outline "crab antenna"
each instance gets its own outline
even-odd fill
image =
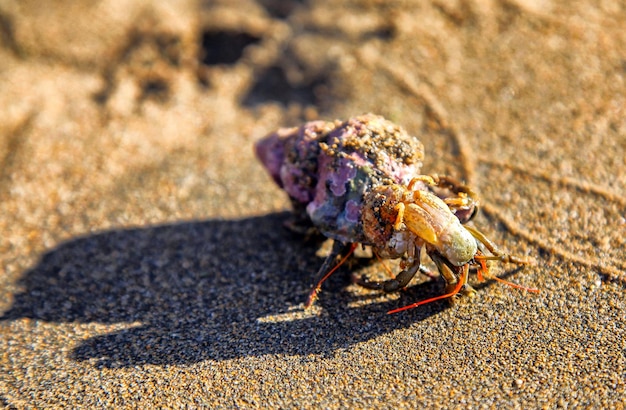
[[[309,295],[306,303],[304,308],[309,308],[315,301],[323,283],[345,262],[354,251],[358,244],[352,243],[347,254],[340,260],[338,264],[331,269],[327,274],[323,276],[312,290]]]
[[[532,288],[517,284],[510,282],[496,276],[494,276],[491,278],[499,282],[507,285],[511,287],[529,292],[534,293],[538,293],[541,291],[540,290],[536,288]]]
[[[374,250],[373,249],[373,254],[374,254],[378,261],[382,266],[383,268],[393,280],[396,276],[392,271],[384,262],[378,253]]]

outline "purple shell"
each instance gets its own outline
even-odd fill
[[[319,121],[309,122],[297,128],[282,128],[259,141],[255,146],[256,154],[273,178],[287,192],[297,210],[306,207],[306,213],[313,223],[325,236],[345,242],[366,242],[361,221],[364,200],[367,194],[377,187],[395,184],[406,185],[411,179],[419,174],[423,157],[423,146],[418,139],[407,134],[405,130],[380,116],[366,114],[341,122],[329,122]]]

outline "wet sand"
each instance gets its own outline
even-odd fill
[[[311,2],[259,0],[238,2],[80,2],[68,7],[63,3],[0,2],[0,405],[9,408],[204,406],[215,408],[411,408],[472,407],[535,408],[575,407],[622,408],[626,403],[626,257],[626,29],[626,9],[618,2],[516,1],[490,2]],[[301,309],[325,248],[282,228],[289,215],[289,201],[254,158],[252,144],[277,128],[315,119],[345,119],[368,111],[382,115],[419,137],[426,149],[423,173],[455,175],[481,194],[482,211],[472,223],[508,252],[535,260],[532,266],[498,265],[492,271],[511,281],[540,289],[538,295],[471,278],[478,291],[475,299],[451,305],[442,301],[390,316],[387,311],[443,292],[442,282],[421,280],[398,294],[384,295],[352,285],[347,266],[326,282],[316,306],[308,312]],[[385,275],[383,267],[377,264],[351,267],[356,274]]]

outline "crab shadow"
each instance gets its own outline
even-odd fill
[[[209,220],[135,229],[109,231],[71,240],[46,253],[35,267],[25,273],[20,284],[23,292],[15,295],[13,305],[0,319],[4,322],[24,318],[60,323],[79,323],[122,324],[121,328],[82,341],[69,353],[72,359],[101,367],[127,367],[144,364],[168,365],[276,354],[296,355],[329,354],[336,350],[418,322],[447,308],[447,303],[436,303],[403,314],[387,315],[386,311],[439,291],[436,283],[413,287],[396,301],[366,304],[354,309],[356,299],[369,297],[349,292],[347,275],[336,274],[326,282],[319,303],[321,313],[288,320],[263,320],[269,317],[283,317],[299,310],[322,259],[316,255],[317,245],[308,243],[280,227],[288,214],[278,213],[265,216],[236,220]]]

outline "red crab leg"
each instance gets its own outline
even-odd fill
[[[486,263],[487,260],[501,260],[501,258],[497,256],[477,255],[473,258],[480,263],[480,267],[477,273],[477,277],[480,282],[485,280],[483,273],[489,274],[489,270]],[[539,293],[539,289],[535,288],[531,288],[511,282],[505,280],[494,275],[490,276],[488,279],[492,279],[509,286],[518,289],[523,290],[534,293]]]
[[[463,272],[457,283],[456,287],[449,293],[428,299],[409,305],[399,308],[388,311],[387,313],[391,314],[414,308],[431,302],[451,297],[459,293],[465,283],[466,283],[469,270],[469,265],[466,265],[463,270]]]
[[[358,244],[345,244],[338,241],[334,241],[332,251],[325,260],[317,275],[319,279],[311,291],[304,308],[309,308],[315,301],[323,283],[326,280],[343,264],[353,252],[356,248]],[[338,255],[343,255],[342,259],[332,269],[328,270]]]

